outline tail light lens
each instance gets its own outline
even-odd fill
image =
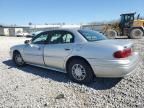
[[[121,51],[117,51],[112,55],[116,58],[125,58],[131,55],[132,53],[132,49],[130,48],[126,48],[128,49],[125,49]]]

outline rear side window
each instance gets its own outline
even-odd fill
[[[74,38],[72,34],[68,33],[65,33],[63,36],[63,43],[73,43],[74,42]]]
[[[74,42],[74,37],[72,33],[65,31],[54,31],[51,36],[49,43],[52,44],[59,44],[72,43]]]

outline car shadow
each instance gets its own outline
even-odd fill
[[[17,68],[23,71],[24,72],[36,75],[41,77],[44,78],[52,79],[52,80],[65,83],[71,82],[74,83],[68,78],[67,74],[51,70],[47,69],[44,69],[39,67],[28,65],[27,65],[24,67],[18,67],[14,64],[12,60],[6,60],[8,61],[3,61],[4,64],[8,66],[9,66],[8,69]],[[87,87],[92,88],[96,90],[105,90],[110,89],[116,85],[121,81],[121,78],[94,78],[94,81],[90,84],[86,85]]]

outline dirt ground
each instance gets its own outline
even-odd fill
[[[26,67],[20,68],[16,67],[12,61],[9,55],[9,50],[11,46],[18,44],[23,44],[25,40],[30,38],[18,37],[0,37],[0,108],[26,108],[24,107],[31,108],[69,108],[94,108],[98,107],[105,108],[144,108],[144,69],[143,65],[144,55],[144,39],[131,40],[134,44],[135,50],[139,52],[141,57],[141,61],[133,74],[127,77],[122,79],[118,78],[96,78],[92,84],[88,85],[81,85],[70,81],[66,74],[60,73],[50,70],[40,68],[28,65]]]

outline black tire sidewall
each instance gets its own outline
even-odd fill
[[[13,58],[13,60],[16,65],[16,66],[21,67],[25,65],[25,63],[20,53],[19,52],[15,52],[17,53],[14,53]],[[17,62],[15,57],[18,55],[20,55],[23,61],[23,62],[24,63],[20,64]]]
[[[78,83],[85,84],[89,83],[93,81],[93,77],[94,77],[93,71],[89,65],[88,63],[87,63],[83,60],[75,60],[77,59],[73,60],[69,63],[68,67],[67,71],[68,69],[68,74],[71,80],[73,80],[73,81]],[[86,76],[84,80],[77,80],[73,77],[72,72],[72,68],[74,64],[78,64],[82,65],[85,69],[86,72]]]

